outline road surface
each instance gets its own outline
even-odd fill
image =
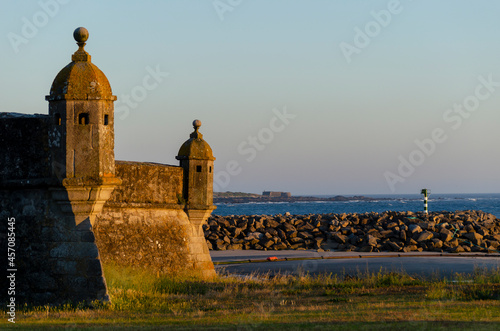
[[[375,253],[343,252],[317,252],[312,250],[304,251],[265,251],[247,250],[231,251],[211,251],[211,255],[217,271],[240,275],[248,275],[256,273],[271,273],[295,274],[306,273],[315,274],[326,273],[355,275],[359,273],[385,271],[404,272],[413,276],[446,278],[451,279],[458,273],[463,274],[472,274],[477,269],[500,270],[500,254],[487,254],[475,253],[457,254],[426,252],[396,253],[389,252]],[[278,257],[278,261],[267,261],[267,257]]]

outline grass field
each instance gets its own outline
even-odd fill
[[[458,328],[468,330],[500,330],[500,270],[490,271],[479,270],[473,275],[457,275],[452,279],[443,280],[421,279],[398,273],[359,274],[355,277],[333,275],[265,276],[243,278],[221,276],[212,281],[202,281],[190,276],[158,277],[148,272],[119,268],[108,264],[105,268],[111,303],[95,303],[90,307],[71,305],[60,307],[26,307],[17,311],[16,325],[2,321],[1,327],[32,329],[32,328],[93,329],[108,330],[118,328],[149,330],[163,328],[171,330],[205,329],[210,330],[408,330],[442,330]]]

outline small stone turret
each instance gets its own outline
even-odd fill
[[[200,120],[193,121],[194,132],[190,134],[190,139],[185,142],[181,147],[177,157],[184,172],[183,179],[183,197],[185,201],[185,211],[191,224],[192,231],[189,245],[193,258],[193,264],[197,270],[199,270],[203,276],[209,278],[215,276],[215,273],[206,242],[202,226],[216,207],[213,204],[213,185],[214,159],[212,150],[208,143],[203,140],[203,136],[199,131],[201,124]]]
[[[184,171],[184,198],[189,209],[209,209],[213,207],[213,166],[215,158],[213,156],[212,150],[208,143],[203,139],[203,135],[199,131],[202,122],[196,119],[193,123],[194,130],[189,139],[182,145],[176,158],[180,160],[180,164]]]

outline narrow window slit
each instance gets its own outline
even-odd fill
[[[79,114],[79,124],[84,125],[88,125],[89,123],[89,114],[87,113],[83,113]]]

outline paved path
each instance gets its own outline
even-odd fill
[[[326,252],[306,251],[267,251],[243,250],[241,251],[211,251],[212,260],[216,265],[217,270],[224,270],[231,274],[248,275],[254,273],[278,273],[297,274],[301,272],[308,272],[314,274],[324,273],[345,274],[355,275],[359,272],[377,272],[381,270],[405,272],[410,275],[429,277],[435,276],[451,278],[457,273],[470,274],[479,268],[488,269],[500,269],[500,254],[483,254],[477,253],[455,254],[427,252],[395,253]],[[277,257],[281,261],[266,262],[267,257]]]

